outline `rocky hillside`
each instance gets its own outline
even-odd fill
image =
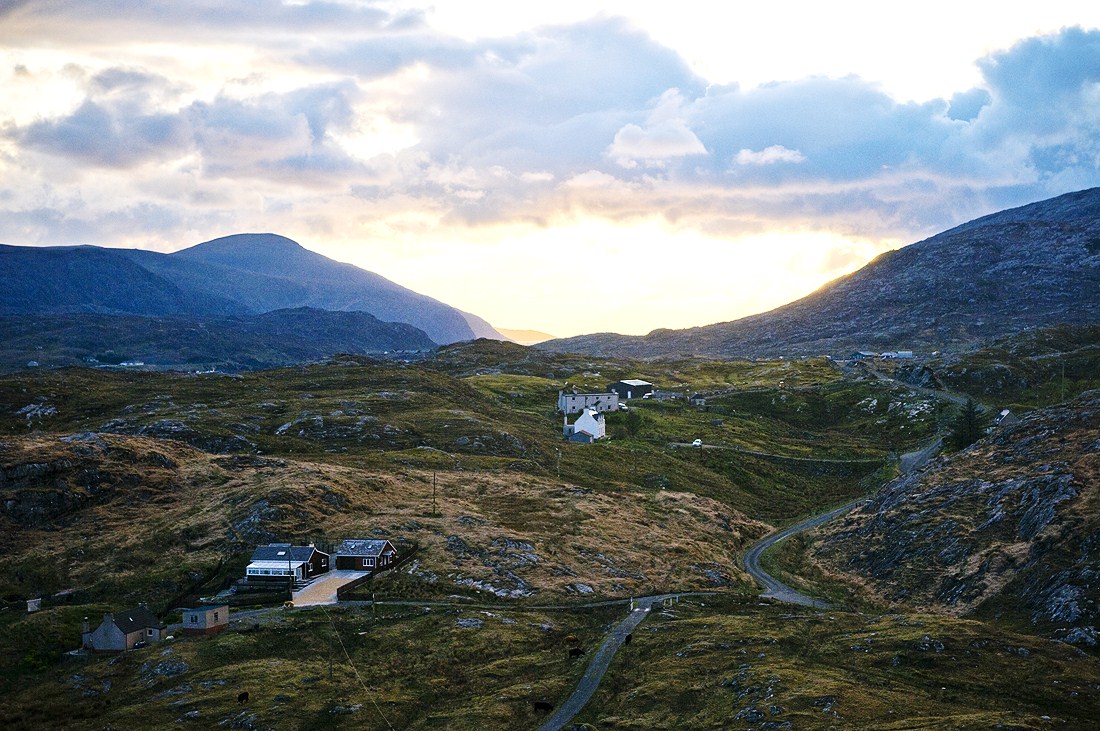
[[[426,296],[411,291],[376,274],[317,254],[282,236],[271,234],[240,234],[209,241],[168,255],[150,251],[88,247],[28,247],[0,246],[0,315],[93,313],[147,316],[206,316],[258,314],[275,310],[306,307],[329,310],[366,312],[386,322],[408,323],[424,331],[436,343],[456,342],[482,336],[503,338],[481,319]]]
[[[657,330],[639,337],[603,333],[552,341],[536,346],[553,350],[636,357],[688,354],[719,356],[846,354],[857,349],[899,349],[928,350],[961,349],[1030,328],[1062,323],[1100,323],[1100,187],[986,216],[915,244],[881,255],[859,271],[831,282],[809,296],[769,312],[735,321],[682,330]]]
[[[813,558],[827,569],[864,583],[875,593],[890,601],[939,607],[956,614],[984,614],[1014,618],[1066,640],[1095,646],[1100,638],[1100,391],[1089,391],[1067,404],[1031,412],[1018,424],[997,431],[966,450],[933,463],[925,472],[898,479],[840,523],[824,529],[824,536],[815,545]]]

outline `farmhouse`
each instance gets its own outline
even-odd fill
[[[690,405],[698,407],[706,407],[706,400],[705,396],[699,393],[695,393],[689,397],[689,401]]]
[[[229,605],[205,605],[195,608],[183,609],[182,618],[182,633],[186,635],[209,635],[216,634],[228,628],[229,620]]]
[[[642,398],[647,394],[654,390],[653,384],[642,380],[632,379],[628,379],[615,382],[608,385],[608,390],[617,394],[620,399]]]
[[[567,415],[564,420],[563,436],[570,441],[585,443],[590,443],[606,436],[606,427],[604,418],[602,414],[592,409],[585,409],[573,424],[569,424]]]
[[[575,389],[571,391],[559,391],[558,404],[559,413],[568,414],[578,413],[584,409],[593,409],[601,413],[617,411],[619,407],[619,395],[613,392],[595,393],[579,393]]]
[[[329,555],[316,549],[313,545],[303,546],[293,546],[288,543],[275,543],[256,548],[246,569],[246,575],[249,580],[277,579],[291,575],[297,580],[305,580],[330,571]]]
[[[95,653],[123,652],[132,649],[140,642],[150,643],[160,641],[166,633],[166,627],[143,603],[135,608],[114,614],[105,612],[102,622],[95,630],[91,630],[87,618],[84,619],[82,629],[82,646]]]
[[[332,551],[336,570],[350,570],[369,571],[387,566],[393,562],[398,552],[390,541],[382,539],[345,539]]]

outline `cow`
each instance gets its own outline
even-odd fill
[[[566,636],[565,640],[567,643],[574,644],[578,643],[579,641],[576,635],[572,634]]]
[[[629,645],[631,643],[632,639],[632,633],[629,633],[625,635],[624,642],[625,645]]]
[[[246,691],[240,693],[237,697],[237,702],[240,704],[246,703],[249,699],[249,693]]]
[[[570,659],[579,657],[584,654],[584,650],[579,647],[574,647],[569,649],[568,656]]]
[[[544,713],[548,713],[553,709],[553,705],[546,701],[541,700],[537,700],[533,702],[533,707],[535,712]]]

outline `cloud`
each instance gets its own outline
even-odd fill
[[[740,165],[769,165],[779,163],[801,163],[807,158],[797,150],[792,150],[780,145],[772,145],[756,152],[746,148],[741,149],[735,157],[735,162]]]
[[[616,134],[606,154],[623,168],[635,168],[640,161],[651,166],[662,166],[667,159],[706,154],[706,148],[688,126],[682,115],[683,99],[678,89],[670,89],[664,93],[651,113],[645,127],[634,124],[625,125]]]
[[[60,79],[31,115],[0,117],[0,177],[54,194],[37,196],[0,183],[9,215],[36,211],[32,229],[46,239],[80,200],[79,219],[117,229],[193,228],[205,219],[246,220],[234,206],[255,205],[296,225],[303,210],[317,230],[339,230],[348,215],[467,227],[589,216],[616,221],[659,215],[676,226],[728,236],[775,227],[830,228],[855,235],[912,239],[993,209],[1100,183],[1100,32],[1075,29],[1026,40],[978,61],[984,81],[947,99],[903,103],[860,77],[810,77],[752,87],[709,85],[677,54],[621,19],[601,17],[585,22],[534,29],[514,38],[458,39],[435,32],[420,14],[367,3],[196,3],[63,0],[55,3],[6,4],[0,12],[0,41],[12,49],[5,83],[29,99],[42,79]],[[190,49],[191,57],[166,60],[128,46],[134,38]],[[91,189],[107,175],[131,199],[110,205]],[[19,48],[54,49],[71,44],[72,56],[21,54]],[[73,94],[72,103],[57,103],[58,90]]]

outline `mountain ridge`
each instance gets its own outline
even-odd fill
[[[905,247],[882,254],[859,270],[832,281],[805,297],[775,309],[728,322],[679,330],[658,329],[642,337],[603,333],[545,342],[536,347],[614,357],[803,355],[842,354],[854,349],[964,349],[1013,332],[1062,323],[1100,323],[1100,188],[1092,188],[984,216]]]
[[[93,246],[41,247],[0,246],[0,315],[100,313],[159,317],[245,315],[304,307],[329,310],[366,312],[383,321],[407,323],[423,331],[436,343],[456,342],[482,336],[503,337],[478,317],[471,320],[456,308],[403,287],[375,273],[322,256],[285,237],[274,234],[237,234],[207,241],[170,254],[134,249],[111,249]]]

